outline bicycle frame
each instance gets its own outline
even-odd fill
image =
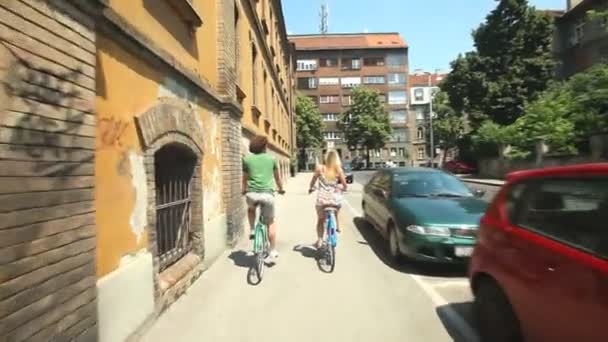
[[[336,212],[336,208],[328,208],[324,210],[326,215],[325,223],[327,235],[327,241],[330,246],[336,247],[337,243],[337,236],[336,232],[337,228],[336,217],[335,218]]]
[[[268,243],[268,237],[267,226],[263,222],[263,218],[260,214],[258,221],[257,219],[256,225],[254,231],[254,253],[257,253],[265,251]]]

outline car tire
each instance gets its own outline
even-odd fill
[[[403,262],[404,257],[400,249],[399,243],[398,234],[395,227],[393,223],[391,222],[388,227],[388,237],[389,251],[390,255],[394,262],[399,263]]]
[[[486,279],[480,282],[477,286],[473,306],[474,315],[476,320],[480,336],[481,342],[523,342],[519,322],[511,305],[504,291],[492,280]]]

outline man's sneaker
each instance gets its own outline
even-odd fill
[[[270,263],[274,263],[275,261],[275,259],[277,259],[279,255],[277,251],[276,250],[272,250],[267,256],[265,259],[265,262]]]

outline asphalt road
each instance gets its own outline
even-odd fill
[[[473,342],[477,339],[470,322],[471,296],[465,276],[466,270],[457,268],[396,265],[389,260],[385,241],[360,218],[361,184],[356,183],[351,186],[347,195],[347,203],[339,215],[343,231],[339,238],[336,270],[330,274],[322,272],[314,259],[315,251],[310,244],[315,241],[314,224],[314,197],[306,193],[309,175],[301,174],[289,181],[286,197],[278,199],[277,210],[279,258],[274,266],[266,270],[265,277],[261,284],[254,286],[247,283],[248,267],[251,263],[248,253],[249,241],[229,252],[219,260],[191,287],[187,293],[164,313],[142,340],[151,342],[158,341],[278,341],[384,341],[441,342],[446,341]],[[370,175],[356,174],[356,180],[363,181]]]

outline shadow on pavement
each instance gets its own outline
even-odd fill
[[[237,250],[239,251],[233,251],[229,256],[229,257],[233,262],[235,265],[241,267],[246,268],[250,268],[254,261],[252,255],[249,255],[248,251],[241,250]]]
[[[293,251],[299,252],[301,255],[307,258],[317,259],[317,250],[315,247],[308,245],[298,245],[294,246]]]
[[[382,262],[395,270],[403,273],[434,277],[459,278],[466,277],[466,265],[446,265],[427,263],[428,264],[412,261],[405,261],[400,264],[395,263],[392,259],[389,253],[387,240],[382,237],[379,232],[362,218],[358,217],[353,220],[355,225],[369,246]],[[358,243],[362,245],[366,244],[362,242]]]
[[[473,304],[470,302],[465,302],[463,303],[452,303],[437,307],[436,312],[449,335],[452,337],[454,342],[474,342],[479,341],[476,331],[473,316]]]

